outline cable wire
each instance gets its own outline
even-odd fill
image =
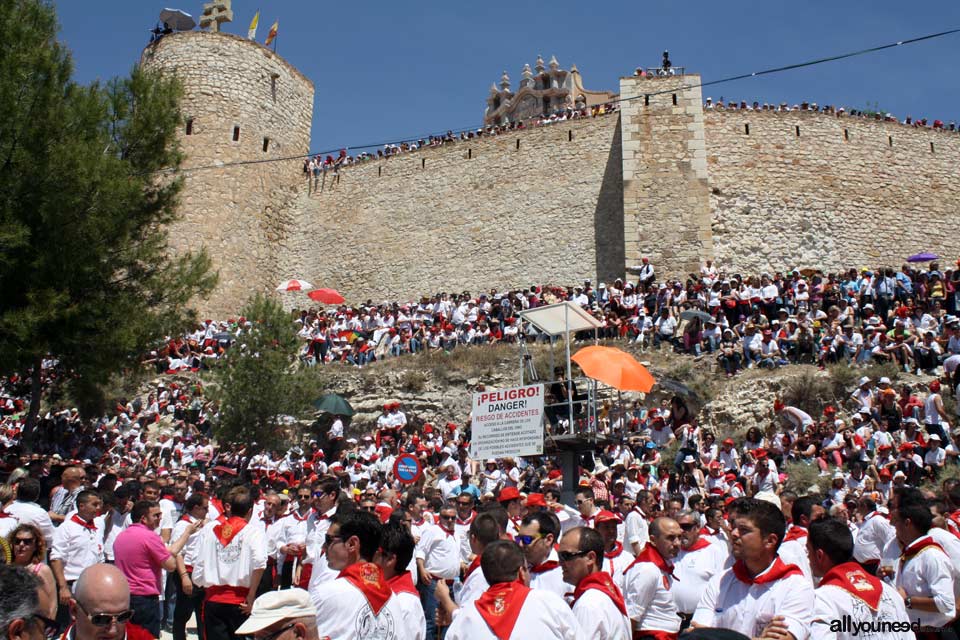
[[[851,58],[960,33],[960,27],[948,30],[850,52],[838,54],[798,63],[736,75],[692,85],[682,85],[672,88],[644,94],[628,98],[617,98],[605,102],[616,104],[665,94],[669,94],[685,89],[700,88],[804,68]],[[335,153],[342,149],[367,149],[405,142],[410,140],[427,138],[433,135],[457,134],[476,131],[477,127],[471,126],[423,136],[408,136],[367,144],[348,145],[330,149],[283,157],[216,163],[178,169],[161,169],[156,173],[168,173],[172,172],[183,173],[211,169],[217,169],[303,159]]]

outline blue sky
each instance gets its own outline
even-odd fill
[[[656,66],[664,49],[670,49],[672,61],[707,81],[960,27],[960,2],[953,0],[910,5],[900,1],[842,2],[811,0],[804,2],[682,2],[663,0],[623,2],[512,1],[383,2],[379,0],[347,2],[233,0],[235,20],[223,30],[243,35],[255,11],[262,9],[258,38],[262,42],[275,18],[279,20],[278,52],[316,83],[312,151],[358,146],[478,125],[489,87],[506,68],[516,88],[523,63],[556,55],[564,69],[576,62],[588,89],[617,90],[619,76],[630,75],[637,65]],[[960,120],[960,88],[954,67],[960,58],[960,33],[939,39],[835,63],[707,88],[703,97],[797,103],[806,100],[861,109],[875,104],[897,115]],[[83,82],[126,74],[136,61],[163,4],[140,0],[57,1],[62,38],[73,51],[76,79]],[[176,4],[175,0],[163,0],[198,17],[201,12],[201,0]]]

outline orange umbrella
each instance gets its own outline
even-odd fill
[[[638,391],[646,393],[650,391],[656,382],[648,370],[630,355],[616,348],[599,346],[590,346],[582,349],[570,358],[578,364],[586,376],[600,381],[621,391]]]

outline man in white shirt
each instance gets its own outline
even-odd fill
[[[808,528],[807,544],[811,569],[819,584],[815,591],[816,598],[811,636],[815,640],[852,640],[870,635],[858,631],[863,628],[874,631],[874,637],[895,640],[913,640],[913,631],[897,631],[892,627],[884,628],[884,624],[909,622],[910,618],[901,597],[894,588],[864,570],[853,558],[853,536],[843,522],[832,517],[812,522]]]
[[[95,491],[81,491],[76,497],[77,510],[56,529],[50,553],[50,564],[58,586],[60,604],[64,606],[69,602],[71,595],[71,587],[85,568],[103,561],[103,531],[96,521],[96,516],[103,502]]]
[[[608,574],[616,585],[622,591],[624,584],[624,572],[632,563],[634,559],[634,554],[625,548],[624,544],[618,541],[618,528],[620,524],[620,518],[611,511],[601,510],[595,518],[595,529],[601,537],[603,542],[603,555],[601,559],[600,569]],[[566,581],[570,584],[577,583]]]
[[[306,560],[312,567],[308,584],[308,590],[312,594],[319,585],[336,578],[339,572],[329,567],[323,545],[327,533],[337,509],[337,505],[340,495],[340,488],[339,481],[334,478],[329,478],[312,485],[314,497],[314,507],[316,524],[308,534]]]
[[[439,513],[439,522],[425,528],[417,545],[415,553],[418,575],[417,585],[426,618],[426,633],[431,639],[436,633],[436,616],[437,602],[435,592],[438,581],[444,581],[449,587],[459,575],[460,565],[460,555],[459,542],[454,533],[456,514],[455,502],[445,503]]]
[[[673,518],[659,517],[650,524],[650,540],[625,573],[625,583],[624,596],[635,637],[643,638],[647,636],[658,637],[679,632],[681,622],[671,589],[676,579],[672,562],[681,548],[681,528]]]
[[[204,527],[197,545],[197,554],[192,577],[195,584],[205,589],[202,626],[205,640],[235,640],[236,632],[250,611],[266,564],[266,544],[261,530],[255,526],[249,526],[253,503],[249,488],[237,486],[229,490],[225,499],[230,508],[230,517],[221,522],[215,521]]]
[[[203,596],[202,590],[195,588],[192,579],[193,568],[197,560],[198,545],[201,537],[201,531],[197,530],[190,534],[180,553],[176,555],[177,573],[176,584],[178,585],[173,616],[173,640],[186,640],[186,624],[191,615],[197,615],[197,620],[201,620]],[[198,520],[204,520],[209,507],[207,497],[200,493],[193,493],[184,504],[184,515],[180,517],[174,526],[171,538],[176,541],[180,539],[191,525]]]
[[[681,529],[681,546],[675,561],[675,574],[677,578],[670,589],[679,614],[683,620],[681,631],[687,626],[703,592],[711,579],[727,568],[729,555],[726,544],[702,535],[698,515],[689,509],[677,513],[676,520]]]
[[[919,499],[906,500],[901,494],[897,507],[890,516],[902,551],[896,571],[895,585],[903,600],[911,619],[918,619],[922,625],[933,627],[946,627],[956,616],[955,584],[951,560],[940,544],[936,543],[929,533],[933,523],[933,515],[928,506]]]
[[[776,622],[786,626],[780,637],[792,640],[806,640],[809,635],[809,625],[813,615],[814,592],[811,582],[796,565],[785,565],[776,552],[785,534],[786,520],[780,509],[771,503],[745,497],[736,502],[730,514],[732,551],[735,561],[732,567],[711,579],[700,600],[691,622],[692,627],[719,627],[734,630],[751,637],[759,637],[768,625],[774,622],[774,616],[781,616],[784,620]]]
[[[633,636],[622,593],[608,572],[602,569],[604,550],[603,538],[594,530],[584,527],[577,527],[567,532],[561,539],[558,552],[565,582],[576,585],[573,595],[572,611],[582,630],[590,630],[590,637],[599,640],[629,640]]]
[[[636,503],[624,517],[624,542],[634,556],[642,550],[649,538],[646,510],[651,508],[653,501],[652,494],[646,490],[641,490],[637,492]]]
[[[855,541],[853,552],[854,559],[861,564],[868,573],[875,576],[879,567],[883,549],[895,538],[896,534],[895,530],[886,517],[877,511],[877,504],[873,499],[867,496],[862,496],[858,502],[858,510],[862,518]]]
[[[553,515],[543,511],[535,511],[526,515],[523,519],[519,532],[515,539],[523,551],[529,573],[529,584],[531,588],[549,590],[561,597],[572,589],[564,581],[555,546],[560,533],[557,521]]]
[[[803,496],[798,498],[793,502],[791,510],[792,525],[788,528],[784,538],[778,550],[778,554],[785,564],[793,564],[800,568],[804,575],[810,579],[813,585],[813,580],[807,552],[807,529],[810,523],[825,515],[825,510],[814,496]]]
[[[52,546],[55,529],[48,512],[37,504],[40,494],[40,484],[38,480],[26,476],[16,483],[17,493],[17,498],[2,510],[13,517],[21,524],[29,524],[35,526],[41,531],[48,548]]]
[[[445,640],[499,640],[505,638],[521,638],[541,640],[576,640],[587,637],[581,629],[570,607],[561,597],[546,590],[529,588],[526,584],[528,577],[524,555],[514,542],[499,540],[488,545],[483,552],[480,565],[485,578],[491,586],[475,601],[461,610],[447,631]]]
[[[304,588],[309,584],[310,572],[305,570],[308,563],[306,557],[306,542],[318,519],[311,517],[314,513],[312,507],[313,500],[311,486],[305,482],[296,489],[296,507],[277,523],[276,541],[277,549],[282,555],[280,588],[288,588],[293,585]],[[295,571],[295,565],[299,565],[299,571]]]
[[[382,569],[384,579],[390,587],[399,606],[402,615],[398,630],[398,636],[414,640],[426,640],[426,622],[420,597],[408,568],[413,558],[415,543],[410,531],[401,523],[391,524],[383,525],[380,545],[373,561]]]
[[[372,562],[380,546],[382,538],[382,526],[374,513],[357,511],[336,516],[325,536],[324,547],[330,568],[340,573],[337,578],[311,587],[310,597],[316,609],[318,635],[333,640],[352,640],[363,637],[376,638],[383,640],[402,640],[404,614],[399,601],[384,578],[380,567]]]

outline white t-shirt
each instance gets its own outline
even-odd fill
[[[532,589],[527,596],[509,638],[513,640],[578,640],[591,636],[583,633],[570,607],[560,596],[545,590]],[[475,607],[475,602],[462,609],[447,629],[446,640],[498,640]]]
[[[673,578],[663,573],[660,568],[651,562],[636,562],[625,574],[624,598],[629,617],[641,631],[664,631],[670,633],[678,633],[681,621],[677,613],[677,608],[670,590],[674,582]]]
[[[337,578],[310,589],[311,599],[316,609],[318,633],[321,638],[328,637],[332,640],[354,640],[358,638],[376,638],[380,640],[403,640],[408,637],[417,637],[413,634],[405,635],[410,631],[404,628],[404,612],[396,595],[392,595],[376,615],[361,591],[345,578]]]
[[[913,631],[893,632],[888,629],[882,632],[872,633],[862,630],[855,633],[852,625],[870,625],[865,629],[879,629],[882,622],[906,622],[911,620],[902,599],[893,587],[881,581],[883,591],[877,610],[873,610],[870,606],[841,587],[830,585],[820,587],[815,590],[816,599],[810,637],[815,640],[914,640]],[[850,631],[831,631],[831,623],[844,623],[845,617],[849,617]]]
[[[103,524],[95,519],[93,528],[89,528],[74,521],[73,517],[80,518],[76,514],[68,518],[56,529],[50,553],[50,560],[60,560],[63,564],[63,571],[66,581],[72,581],[78,579],[83,570],[89,566],[103,561]]]
[[[572,612],[582,630],[589,631],[589,638],[597,640],[631,640],[632,636],[631,624],[627,616],[623,615],[607,594],[595,589],[587,589],[573,605]]]
[[[751,637],[758,637],[774,616],[783,616],[789,631],[798,640],[806,640],[809,636],[809,627],[813,614],[814,592],[811,581],[804,576],[795,574],[771,582],[747,584],[738,579],[731,568],[711,579],[695,611],[692,622],[699,626],[719,627],[737,631]]]
[[[674,572],[678,580],[672,584],[671,591],[678,610],[682,613],[690,614],[694,612],[707,585],[712,578],[727,568],[732,562],[725,542],[712,538],[700,538],[710,540],[709,546],[693,551],[686,551],[682,549],[675,560],[675,568]]]

